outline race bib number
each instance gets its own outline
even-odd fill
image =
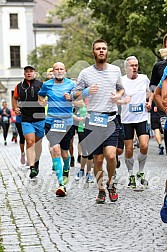
[[[3,116],[2,119],[3,122],[8,122],[8,117],[7,116]]]
[[[129,112],[132,113],[142,113],[143,111],[143,103],[139,103],[141,104],[129,104]]]
[[[108,117],[108,115],[107,114],[103,114],[94,112],[91,112],[90,117],[89,124],[92,125],[103,127],[107,127]]]
[[[66,124],[65,120],[59,119],[54,119],[51,126],[51,131],[60,132],[66,132]]]

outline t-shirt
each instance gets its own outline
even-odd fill
[[[51,124],[54,117],[55,118],[70,118],[72,123],[73,119],[72,118],[72,103],[67,101],[64,97],[64,93],[68,93],[70,94],[72,89],[74,88],[75,84],[71,79],[65,78],[64,77],[64,81],[61,83],[54,83],[54,79],[51,79],[43,83],[43,85],[38,93],[38,95],[45,97],[46,95],[48,98],[48,109],[46,119],[46,123],[47,123]]]
[[[117,104],[112,102],[111,95],[111,93],[115,93],[120,90],[123,89],[122,84],[121,76],[121,72],[119,67],[111,64],[107,64],[107,69],[103,70],[98,70],[95,65],[93,65],[87,68],[83,69],[80,73],[77,81],[77,85],[74,90],[73,93],[73,97],[77,91],[80,91],[95,84],[99,85],[98,86],[98,91],[96,94],[90,95],[86,98],[88,98],[88,106],[87,108],[88,112],[108,112],[108,113],[112,112],[117,111]]]
[[[121,122],[126,124],[131,123],[137,123],[142,122],[148,120],[148,111],[145,105],[146,101],[146,95],[147,91],[149,88],[149,84],[150,82],[147,76],[143,74],[138,74],[138,77],[135,79],[129,79],[126,75],[122,77],[122,81],[124,89],[125,89],[125,93],[123,97],[124,98],[127,96],[131,96],[131,100],[128,104],[122,105],[121,118]]]
[[[162,60],[164,61],[160,61],[158,62],[153,66],[152,73],[150,81],[150,86],[156,86],[158,85],[163,74],[163,72],[165,68],[167,65],[167,60]]]

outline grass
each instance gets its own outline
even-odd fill
[[[3,252],[4,250],[2,242],[2,238],[0,236],[0,252]],[[1,218],[0,220],[0,228],[1,226]],[[1,233],[1,227],[0,229],[0,235]]]

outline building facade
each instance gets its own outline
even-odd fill
[[[27,55],[34,49],[39,46],[43,44],[54,44],[59,38],[59,32],[62,28],[62,24],[57,20],[52,24],[47,24],[46,17],[48,10],[55,7],[55,5],[60,1],[30,0],[19,1],[11,0],[0,0],[0,56],[0,100],[5,99],[10,107],[14,88],[16,84],[20,82],[24,77],[23,73],[24,73],[23,69],[27,64]]]

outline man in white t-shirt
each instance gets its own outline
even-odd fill
[[[129,182],[128,186],[132,187],[136,187],[136,183],[134,174],[133,169],[134,162],[133,153],[133,141],[135,130],[139,141],[139,155],[138,153],[139,172],[137,173],[137,177],[142,185],[148,185],[143,172],[147,156],[148,148],[149,137],[148,116],[148,112],[151,108],[152,96],[149,91],[149,84],[150,82],[147,76],[143,74],[138,74],[138,61],[135,56],[131,56],[126,59],[124,63],[125,69],[127,74],[122,77],[122,83],[125,90],[124,97],[122,101],[123,106],[122,107],[121,116],[121,120],[124,134],[125,150],[125,161],[129,174]],[[126,102],[128,96],[130,101]]]

